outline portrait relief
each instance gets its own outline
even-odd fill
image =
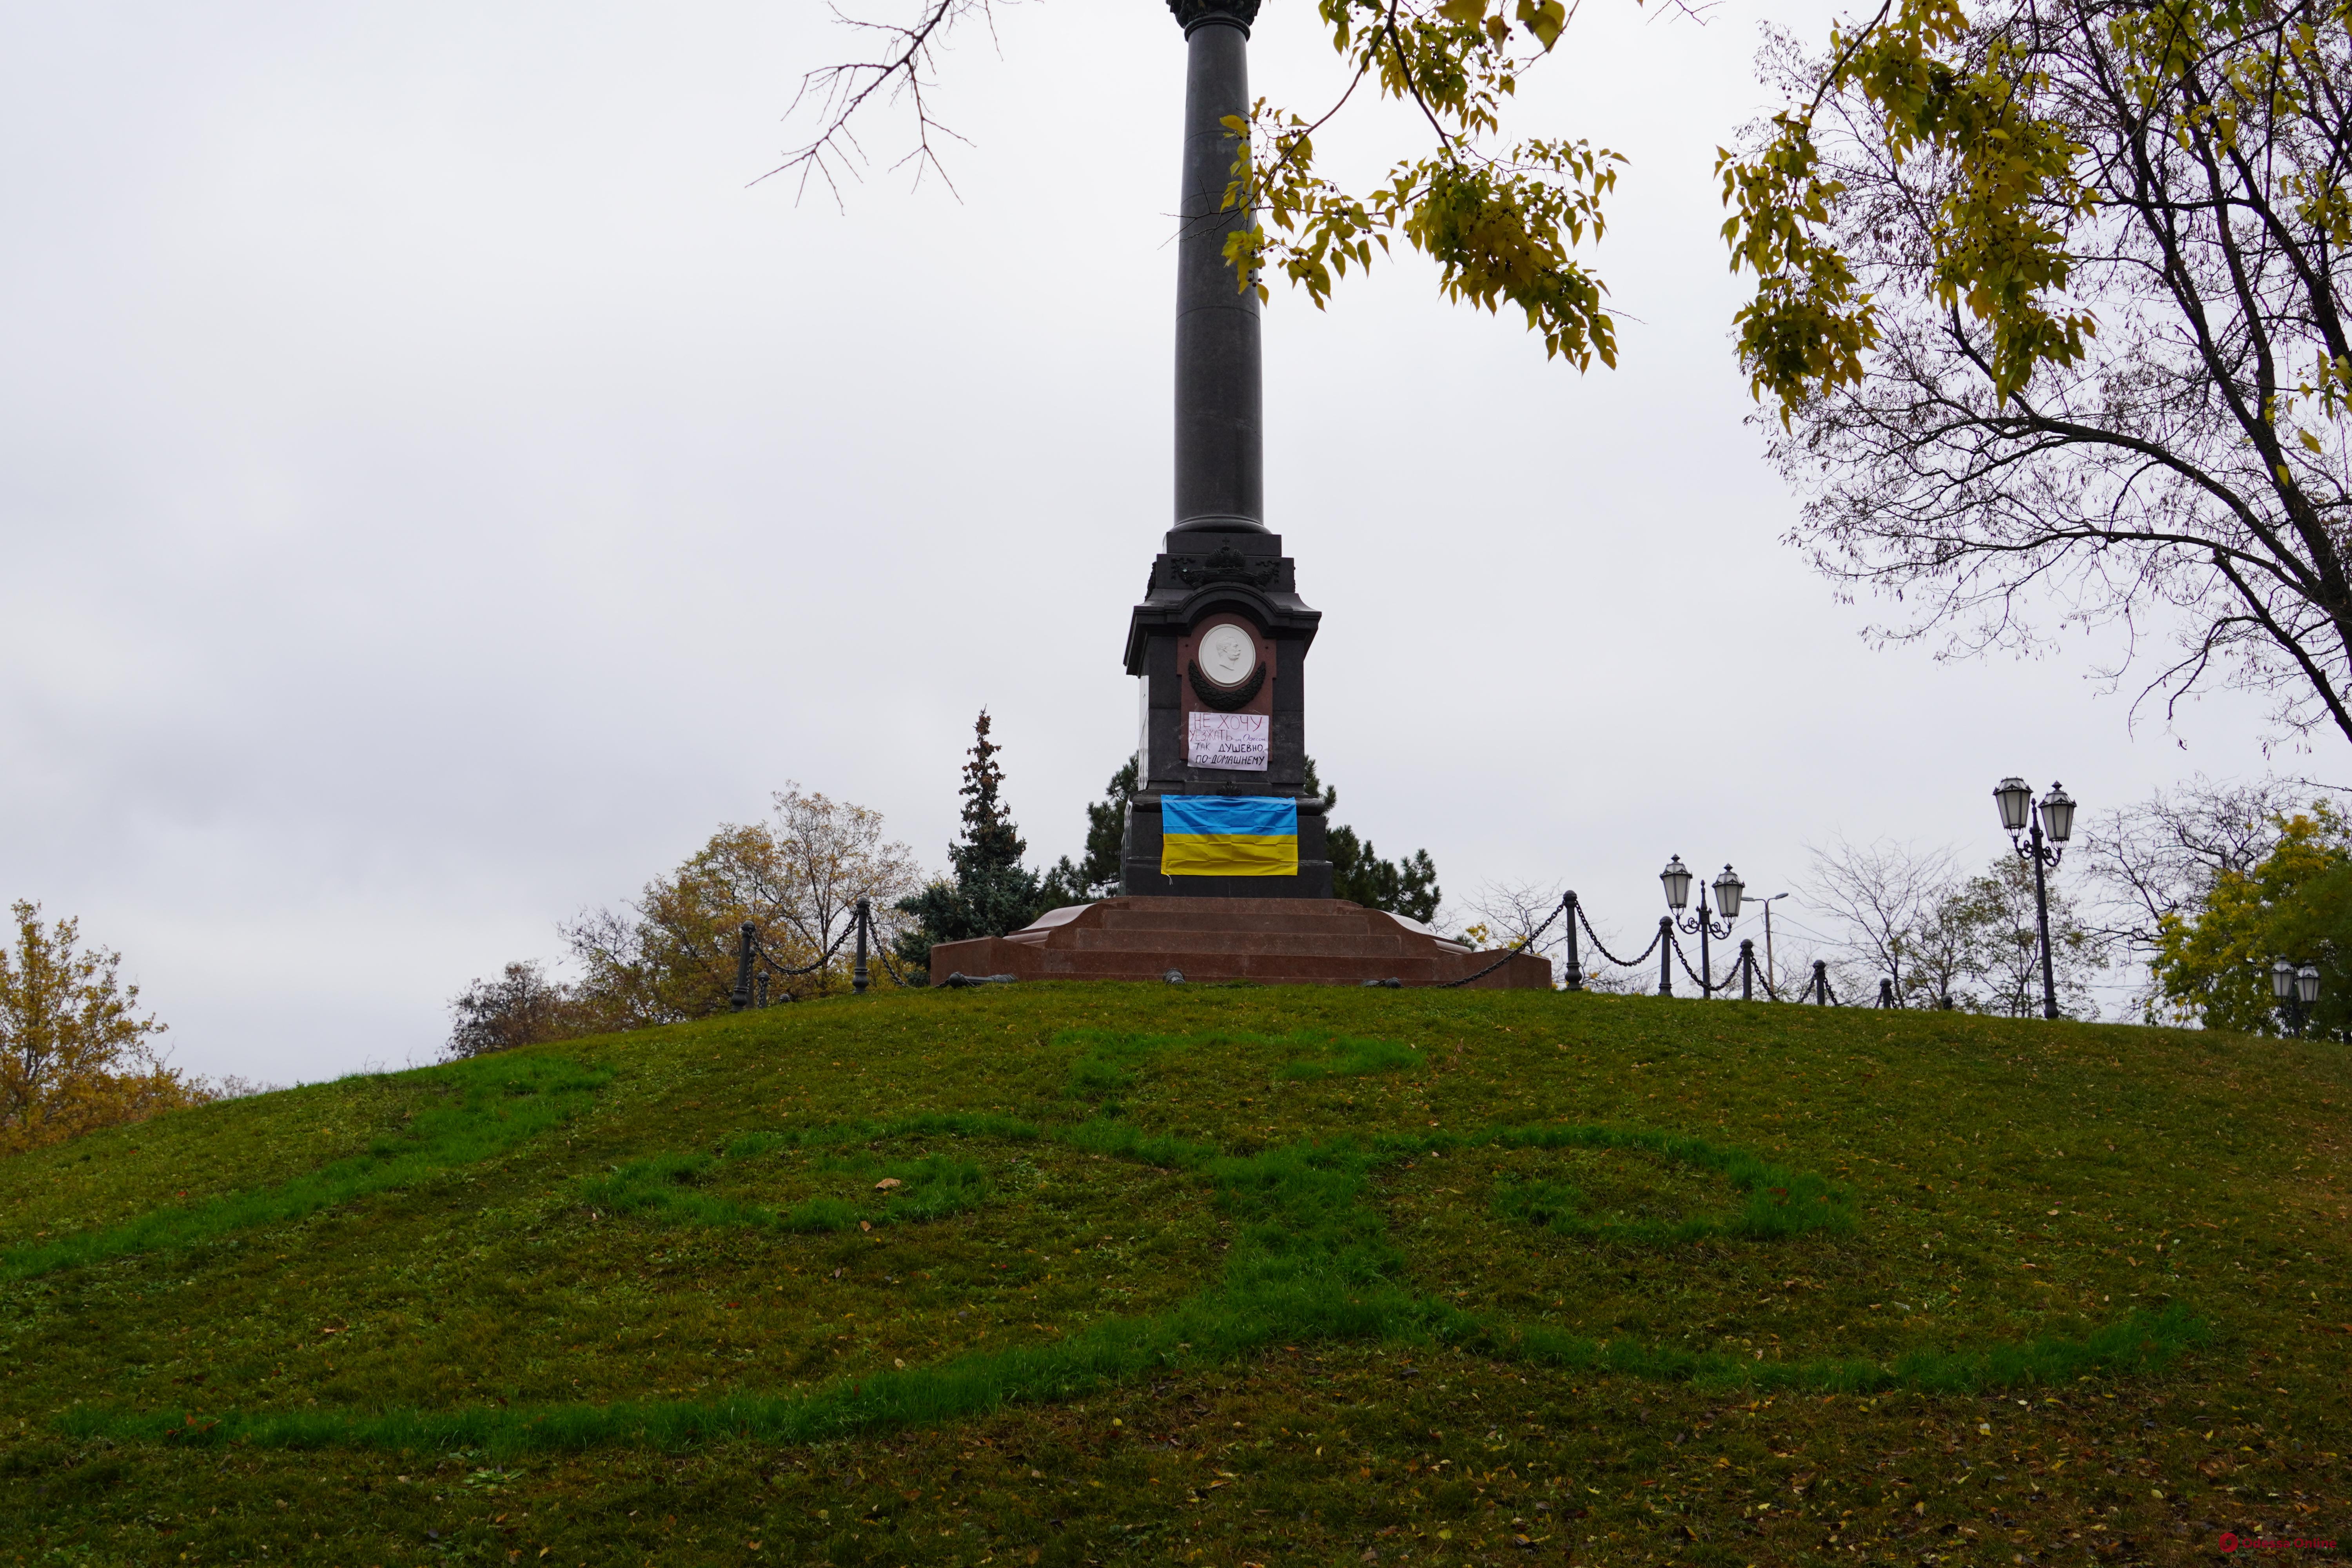
[[[1240,626],[1228,623],[1211,627],[1202,637],[1198,645],[1198,659],[1203,674],[1217,685],[1229,687],[1240,684],[1257,664],[1257,650],[1255,639]]]

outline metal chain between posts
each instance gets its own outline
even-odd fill
[[[1684,972],[1693,983],[1700,985],[1702,995],[1709,995],[1721,987],[1706,980],[1692,968],[1686,955],[1681,948],[1678,936],[1672,936],[1671,941],[1675,958],[1680,963]]]
[[[888,944],[877,939],[874,942],[874,951],[895,984],[902,988],[912,988],[890,961]],[[870,914],[868,920],[869,932],[871,930]]]
[[[1580,902],[1577,907],[1577,919],[1594,949],[1604,960],[1619,967],[1632,968],[1645,963],[1664,936],[1663,932],[1654,938],[1652,942],[1632,960],[1622,959],[1611,952],[1594,931]]]
[[[1632,969],[1645,963],[1654,952],[1659,953],[1662,988],[1675,962],[1706,997],[1729,990],[1745,977],[1750,985],[1759,981],[1769,1001],[1786,1002],[1768,967],[1755,957],[1752,942],[1742,942],[1738,956],[1725,979],[1711,984],[1694,969],[1668,921],[1663,920],[1652,942],[1630,960],[1611,952],[1593,928],[1581,901],[1571,893],[1563,898],[1563,907],[1573,907],[1574,922],[1568,933],[1572,937],[1580,927],[1600,959],[1620,968]],[[1795,1001],[1843,1007],[1827,976],[1825,962],[1815,961],[1813,975]],[[1578,988],[1581,964],[1571,943],[1570,958],[1571,967],[1570,988]],[[1883,981],[1880,1005],[1902,1006],[1902,999],[1885,1000],[1893,984]],[[1752,999],[1752,991],[1743,988],[1742,999]],[[1661,942],[1669,944],[1666,952],[1660,952]]]
[[[1712,983],[1692,969],[1686,954],[1680,945],[1678,936],[1673,939],[1674,954],[1691,981],[1701,987],[1702,995],[1710,995],[1729,990],[1738,984],[1744,972],[1750,972],[1762,978],[1761,966],[1755,964],[1751,942],[1743,942],[1738,956],[1724,980]],[[1768,997],[1777,1002],[1768,977],[1764,981]],[[1662,927],[1661,935],[1667,935]]]
[[[768,973],[759,975],[759,990],[764,993],[767,977],[792,978],[814,973],[828,964],[853,932],[859,929],[859,921],[854,920],[816,961],[803,966],[787,967],[777,963],[760,942],[756,923],[745,921],[740,928],[737,979],[730,995],[732,1011],[740,1012],[753,1005],[755,964],[765,965]]]
[[[835,938],[832,946],[817,960],[806,965],[788,969],[777,964],[759,942],[755,932],[752,938],[752,955],[772,973],[779,978],[797,977],[814,973],[828,964],[856,930],[855,920]]]
[[[1453,981],[1443,983],[1435,988],[1455,988],[1468,984],[1505,966],[1513,959],[1533,950],[1549,926],[1566,906],[1564,899],[1560,907],[1555,909],[1543,923],[1521,942],[1480,971]]]
[[[1665,943],[1660,963],[1677,963],[1704,997],[1731,989],[1737,976],[1760,980],[1769,1000],[1782,1001],[1769,971],[1755,961],[1751,942],[1743,942],[1730,975],[1713,983],[1695,970],[1668,922],[1663,921],[1652,942],[1630,960],[1612,952],[1594,929],[1580,900],[1569,893],[1533,931],[1477,972],[1435,986],[1445,990],[1468,985],[1506,966],[1512,959],[1535,951],[1555,921],[1572,911],[1572,921],[1565,932],[1571,939],[1580,926],[1599,958],[1617,967],[1632,969],[1643,963]],[[780,979],[806,975],[828,965],[853,935],[858,937],[858,961],[852,986],[861,995],[867,987],[865,961],[869,948],[897,986],[911,988],[890,957],[888,946],[877,939],[867,899],[858,899],[850,922],[819,958],[805,965],[790,968],[778,964],[759,942],[755,925],[745,921],[733,1005],[740,1012],[751,1003],[754,960]],[[1843,1006],[1827,976],[1825,963],[1815,961],[1812,982],[1805,988],[1818,1005]],[[1893,984],[1883,980],[1879,1006],[1901,1005],[1888,998]],[[759,989],[764,1005],[766,976],[762,974]]]
[[[1580,926],[1600,959],[1622,968],[1633,969],[1645,963],[1653,952],[1659,952],[1663,979],[1671,973],[1670,963],[1676,962],[1705,998],[1728,990],[1743,980],[1742,999],[1752,999],[1751,985],[1759,980],[1769,1001],[1782,1002],[1772,975],[1756,958],[1752,942],[1742,942],[1733,967],[1723,981],[1712,983],[1694,969],[1669,921],[1663,921],[1652,942],[1630,961],[1611,952],[1594,930],[1580,900],[1570,892],[1538,928],[1511,950],[1477,972],[1436,988],[1454,988],[1470,984],[1503,967],[1512,958],[1533,950],[1551,925],[1564,912],[1572,911],[1573,919],[1566,933],[1571,940]],[[1843,1006],[1828,978],[1825,962],[1815,961],[1813,981],[1805,988],[1821,1005]],[[1878,1006],[1900,1006],[1891,981],[1882,979]],[[1570,951],[1571,989],[1581,976],[1572,941]],[[1660,952],[1660,943],[1667,944],[1667,952]]]
[[[887,945],[881,942],[873,922],[869,900],[861,897],[855,904],[851,921],[819,958],[805,965],[789,967],[777,963],[759,940],[756,925],[747,921],[742,927],[738,981],[733,996],[734,1010],[741,1011],[753,1001],[753,963],[763,965],[768,973],[759,975],[759,1005],[765,1006],[766,982],[771,974],[781,979],[807,975],[827,966],[854,935],[857,938],[857,960],[852,976],[853,990],[862,995],[868,984],[865,961],[870,949],[897,986],[912,988],[891,959]]]

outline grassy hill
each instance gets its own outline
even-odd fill
[[[214,1105],[0,1163],[0,1563],[723,1563],[2169,1562],[2204,1558],[2220,1534],[2352,1536],[2352,1300],[2346,1289],[2352,1063],[2340,1049],[2208,1035],[1893,1013],[1525,993],[1046,985],[841,1000]]]

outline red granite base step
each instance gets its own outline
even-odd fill
[[[1020,979],[1159,980],[1174,969],[1189,983],[1244,979],[1270,984],[1354,984],[1393,979],[1413,987],[1462,980],[1504,957],[1501,952],[1477,952],[1412,921],[1339,900],[1133,897],[1056,909],[1010,936],[938,944],[931,950],[930,973],[934,985],[959,973],[971,977],[1009,974]],[[1544,958],[1520,953],[1471,984],[1479,988],[1550,988],[1552,966]]]

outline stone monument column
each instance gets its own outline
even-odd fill
[[[1250,113],[1246,47],[1258,0],[1170,0],[1187,38],[1188,64],[1180,207],[1175,360],[1175,531],[1264,531],[1260,305],[1255,290],[1241,289],[1223,253],[1228,236],[1250,226],[1248,212],[1222,206],[1242,144],[1223,121]]]
[[[1223,121],[1249,113],[1246,47],[1259,0],[1169,0],[1187,39],[1188,68],[1180,204],[1174,392],[1174,524],[1152,566],[1144,601],[1132,611],[1125,667],[1144,683],[1139,796],[1129,812],[1120,889],[1126,895],[1329,899],[1332,882],[1319,800],[1305,795],[1304,660],[1321,617],[1297,596],[1294,564],[1263,519],[1263,405],[1259,304],[1254,289],[1242,289],[1223,253],[1226,236],[1254,221],[1247,211],[1223,207],[1243,143]],[[1160,799],[1166,794],[1275,796],[1299,801],[1299,868],[1297,877],[1162,876]],[[1206,745],[1204,723],[1241,746],[1215,753],[1216,766],[1196,762],[1194,747]]]
[[[1254,218],[1223,203],[1242,143],[1222,121],[1249,112],[1246,47],[1259,0],[1169,0],[1188,45],[1175,331],[1174,518],[1129,623],[1124,666],[1141,686],[1139,791],[1127,813],[1119,897],[1046,911],[1018,932],[937,944],[929,956],[933,984],[970,978],[1149,981],[1175,977],[1288,984],[1549,987],[1549,963],[1532,954],[1477,953],[1412,921],[1335,898],[1321,800],[1305,794],[1304,665],[1321,616],[1297,595],[1295,564],[1264,519],[1260,314],[1255,292],[1241,289],[1223,253],[1227,237]],[[1174,858],[1162,858],[1171,798],[1181,835]],[[1288,804],[1297,805],[1296,873],[1287,852]],[[1167,876],[1164,864],[1214,872]],[[1202,796],[1245,797],[1240,804],[1206,804]]]

